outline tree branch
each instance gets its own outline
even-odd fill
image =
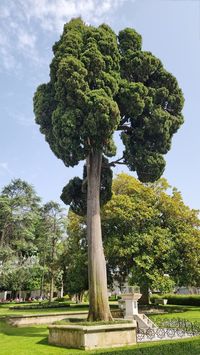
[[[117,131],[120,131],[121,130],[129,132],[133,132],[133,128],[129,126],[125,125],[119,125],[117,129]]]
[[[124,116],[120,122],[120,125],[122,125],[127,122],[128,118]]]
[[[86,191],[86,187],[88,179],[87,177],[83,180],[81,190],[84,194]]]
[[[116,160],[117,161],[113,161],[109,163],[108,162],[108,166],[113,166],[114,168],[116,164],[120,164],[125,165],[127,164],[125,162],[121,162],[122,159],[124,159],[123,155],[122,157]]]

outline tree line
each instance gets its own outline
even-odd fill
[[[135,178],[124,173],[120,173],[113,181],[112,188],[112,199],[102,207],[101,212],[103,242],[106,258],[108,285],[111,290],[117,282],[121,288],[125,282],[140,285],[143,296],[142,303],[149,303],[149,290],[158,290],[163,293],[173,291],[176,286],[198,286],[200,282],[200,223],[198,210],[191,209],[184,204],[181,194],[177,189],[170,186],[166,179],[162,178],[154,183],[141,183]],[[75,214],[71,207],[68,217],[68,247],[70,247],[70,259],[65,258],[66,270],[70,270],[69,279],[72,274],[79,280],[76,291],[82,291],[83,286],[87,287],[87,274],[86,270],[87,258],[86,217]],[[76,275],[77,270],[80,270],[80,265],[84,265],[82,272]]]
[[[111,290],[117,283],[121,288],[125,282],[141,285],[144,301],[148,302],[149,290],[159,290],[163,292],[169,292],[176,286],[188,285],[193,286],[199,285],[200,279],[200,233],[199,229],[200,223],[198,212],[185,205],[180,192],[170,187],[167,181],[163,178],[154,183],[142,183],[133,177],[123,173],[113,179],[112,190],[112,198],[101,209],[103,242],[106,258],[108,285]],[[86,216],[73,212],[73,207],[69,208],[68,215],[57,202],[51,201],[43,205],[40,198],[31,185],[24,181],[16,179],[2,189],[0,196],[0,290],[10,290],[20,294],[22,290],[30,290],[39,289],[41,299],[44,295],[44,290],[48,290],[50,300],[52,300],[55,287],[71,295],[76,294],[81,301],[84,292],[88,290],[88,270],[87,247]]]
[[[63,242],[66,237],[66,218],[61,207],[57,202],[51,201],[43,205],[41,204],[41,200],[31,185],[20,179],[16,179],[3,188],[0,197],[0,290],[12,290],[14,295],[17,291],[21,299],[21,290],[31,290],[40,289],[40,297],[44,297],[44,289],[48,287],[49,293],[49,299],[52,300],[55,287],[61,288],[62,280],[62,271],[60,265],[60,258],[63,251]]]

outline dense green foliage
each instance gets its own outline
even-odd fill
[[[138,182],[136,179],[125,174],[121,174],[114,180],[113,187],[113,196],[111,201],[106,205],[102,211],[102,224],[106,254],[108,258],[108,266],[111,276],[116,273],[123,280],[126,274],[132,275],[130,280],[131,284],[141,284],[145,282],[153,289],[159,289],[163,292],[167,292],[173,289],[174,283],[178,285],[198,285],[200,278],[200,271],[199,267],[200,259],[199,241],[200,237],[199,226],[200,222],[198,214],[198,211],[192,210],[184,204],[180,193],[174,188],[169,196],[167,192],[168,185],[166,181],[162,179],[152,185],[144,185]]]
[[[40,199],[31,185],[20,179],[15,179],[8,185],[4,187],[0,196],[0,286],[0,290],[8,290],[13,291],[13,297],[15,297],[15,291],[20,294],[21,290],[30,290],[41,289],[42,293],[43,287],[48,285],[52,272],[59,276],[59,256],[62,250],[61,242],[65,234],[64,220],[61,215],[61,211],[60,206],[56,203],[51,201],[43,206],[40,203]]]
[[[43,295],[44,283],[44,278],[50,282],[50,301],[52,301],[53,295],[54,290],[56,282],[58,283],[58,288],[61,288],[62,278],[62,273],[60,265],[60,257],[63,251],[64,239],[66,239],[66,230],[65,226],[66,222],[66,218],[64,217],[62,208],[59,204],[53,201],[50,201],[43,206],[40,211],[41,215],[39,220],[36,238],[36,244],[38,248],[39,252],[39,261],[43,268],[41,275],[41,296]]]
[[[81,160],[85,159],[92,148],[108,150],[108,156],[111,153],[109,147],[112,134],[117,127],[120,121],[120,116],[118,107],[114,97],[118,90],[119,63],[120,57],[115,34],[108,26],[103,25],[96,29],[91,26],[86,26],[81,19],[74,19],[64,26],[64,31],[60,39],[53,47],[54,55],[50,68],[50,83],[39,86],[34,98],[34,109],[36,117],[36,122],[41,125],[41,130],[57,157],[63,160],[66,166],[74,166]],[[104,136],[104,142],[101,141]]]
[[[155,299],[160,298],[165,298],[168,300],[168,304],[177,305],[183,305],[196,306],[200,306],[200,295],[190,295],[170,294],[164,294],[164,295],[157,296],[159,295],[151,295],[151,300],[153,303]]]
[[[38,286],[38,278],[40,271],[40,267],[35,262],[35,257],[37,250],[34,240],[36,232],[39,215],[39,205],[40,199],[36,194],[33,187],[24,181],[19,179],[11,180],[11,183],[3,188],[0,198],[0,243],[1,247],[0,256],[1,265],[0,284],[1,289],[8,289],[17,290],[34,288]]]
[[[70,304],[65,302],[60,303],[58,302],[52,302],[44,303],[44,302],[40,304],[35,304],[21,305],[17,305],[9,307],[9,309],[16,310],[26,310],[37,309],[35,310],[46,309],[63,308],[70,307]]]
[[[200,275],[199,264],[200,266],[200,245],[199,241],[200,237],[199,226],[200,222],[198,212],[185,205],[179,192],[175,189],[171,189],[166,180],[162,179],[153,184],[143,184],[133,177],[123,173],[118,175],[113,181],[112,194],[112,198],[102,209],[102,223],[103,239],[107,263],[108,280],[111,288],[114,281],[118,281],[119,285],[124,283],[125,278],[129,275],[129,282],[132,284],[146,284],[152,289],[159,290],[164,293],[172,291],[175,285],[199,285]],[[84,243],[84,238],[86,238],[86,226],[84,218],[77,216],[73,213],[69,213],[69,220],[68,229],[73,239],[76,236],[80,243]],[[76,258],[76,253],[74,253],[74,261]]]
[[[53,48],[54,56],[50,65],[50,82],[39,86],[34,96],[34,110],[36,121],[55,155],[68,167],[77,165],[81,160],[86,160],[87,177],[83,171],[83,180],[75,178],[64,188],[61,197],[64,202],[70,205],[73,211],[81,216],[87,212],[88,259],[90,311],[88,316],[90,320],[108,320],[112,319],[107,300],[107,287],[105,259],[102,244],[100,209],[111,197],[111,185],[112,175],[110,168],[118,163],[126,164],[132,171],[136,171],[140,181],[146,182],[155,181],[162,175],[165,165],[164,155],[170,150],[172,136],[183,122],[182,110],[184,101],[182,93],[175,78],[163,68],[162,62],[150,53],[142,50],[142,38],[135,30],[128,28],[119,32],[118,37],[109,26],[103,24],[96,28],[85,24],[81,19],[77,18],[64,25],[64,29],[59,41],[54,44]],[[124,144],[124,151],[122,157],[110,163],[106,157],[116,156],[116,148],[112,137],[116,131],[121,131],[121,137]]]
[[[70,205],[71,210],[75,213],[82,216],[86,215],[87,209],[87,197],[86,193],[87,189],[87,171],[86,166],[84,166],[83,173],[83,179],[76,177],[70,180],[69,182],[63,189],[61,196],[62,201],[67,205]],[[112,176],[113,178],[112,170],[108,164],[108,160],[103,156],[102,163],[101,177],[100,196],[100,205],[102,206],[111,199],[112,193]]]
[[[164,171],[165,163],[163,156],[170,149],[172,136],[184,121],[181,112],[184,102],[182,93],[175,78],[165,70],[160,60],[151,53],[142,50],[142,38],[135,30],[128,28],[121,31],[117,37],[110,27],[104,24],[97,28],[87,25],[79,18],[72,20],[64,26],[63,34],[53,47],[54,56],[50,68],[50,83],[39,85],[34,97],[34,109],[36,121],[55,155],[64,162],[65,166],[73,166],[87,158],[88,154],[94,151],[102,151],[105,156],[110,157],[116,155],[116,148],[113,141],[113,133],[117,130],[122,132],[121,136],[124,144],[124,151],[120,163],[126,163],[131,170],[136,171],[141,181],[154,181],[160,177]],[[85,214],[85,198],[81,179],[75,177],[63,191],[62,198],[66,203],[71,205],[73,211],[79,214]],[[100,191],[105,193],[108,185],[101,184],[105,187]]]
[[[74,219],[69,218],[67,231],[68,233],[68,237],[65,243],[63,253],[61,259],[61,263],[63,271],[63,280],[64,292],[71,295],[76,294],[78,297],[77,301],[81,301],[84,291],[88,290],[88,274],[87,251],[87,244],[85,238],[85,231],[82,231],[77,222],[78,216],[74,214]]]

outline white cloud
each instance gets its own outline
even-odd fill
[[[20,47],[22,49],[28,48],[33,50],[35,49],[36,37],[35,35],[32,35],[28,33],[20,31],[18,37],[19,48]]]
[[[87,23],[91,23],[96,25],[107,21],[109,17],[113,16],[114,12],[122,6],[125,2],[129,1],[133,2],[137,0],[25,0],[1,0],[0,7],[0,16],[1,20],[0,29],[0,42],[1,46],[0,51],[2,63],[2,66],[7,69],[12,69],[19,64],[17,58],[23,57],[29,60],[29,64],[40,64],[46,61],[39,56],[39,42],[41,34],[41,30],[45,33],[59,33],[62,31],[63,25],[73,17],[81,16]]]
[[[52,31],[56,31],[60,32],[62,28],[64,23],[72,17],[81,16],[88,22],[100,22],[104,20],[104,16],[108,14],[109,12],[113,12],[127,0],[53,0],[55,1],[47,0],[28,0],[25,2],[21,0],[20,1],[21,6],[26,17],[29,21],[33,19],[37,20],[42,28]]]

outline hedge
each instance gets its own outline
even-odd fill
[[[57,303],[56,302],[49,304],[50,303],[41,304],[33,305],[35,304],[29,305],[24,305],[20,306],[22,305],[12,306],[8,308],[14,310],[19,310],[36,309],[44,309],[55,308],[70,307],[70,304],[68,303]]]
[[[187,295],[171,294],[159,295],[153,294],[150,299],[151,299],[151,302],[154,303],[154,300],[157,299],[168,299],[168,304],[177,305],[185,305],[196,306],[200,306],[200,295]]]

